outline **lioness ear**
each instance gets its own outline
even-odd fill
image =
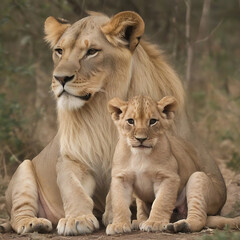
[[[46,19],[45,24],[44,30],[46,35],[45,38],[46,42],[50,44],[51,48],[55,47],[54,46],[58,41],[64,32],[70,25],[67,20],[61,19],[59,18],[57,19],[51,16]]]
[[[120,116],[120,114],[124,112],[126,110],[127,106],[127,102],[120,100],[122,99],[116,98],[111,99],[108,103],[108,110],[111,114],[113,120],[115,121],[119,120]]]
[[[143,20],[137,13],[130,11],[125,11],[119,13],[112,17],[108,23],[104,24],[101,28],[102,32],[106,35],[107,40],[111,43],[116,46],[120,45],[124,45],[128,47],[130,51],[134,51],[140,40],[140,39],[144,32],[144,27],[145,25]]]
[[[163,119],[173,120],[172,119],[174,118],[176,109],[177,109],[177,102],[175,98],[171,96],[167,96],[163,98],[157,103],[160,114]]]

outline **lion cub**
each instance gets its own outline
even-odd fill
[[[133,98],[129,102],[125,102],[117,98],[112,99],[109,103],[108,108],[111,114],[112,118],[118,129],[119,133],[119,140],[114,154],[112,170],[112,180],[109,194],[107,200],[107,205],[103,220],[106,224],[113,222],[107,226],[106,233],[109,235],[131,231],[131,213],[129,207],[132,201],[133,192],[137,197],[138,212],[137,215],[138,220],[134,222],[139,224],[140,229],[144,231],[161,231],[169,222],[175,205],[180,184],[180,178],[178,174],[178,165],[176,159],[171,153],[171,147],[166,133],[172,125],[177,105],[175,98],[169,96],[162,98],[158,103],[148,97],[138,96]],[[144,213],[149,211],[147,205],[152,204],[151,213]]]

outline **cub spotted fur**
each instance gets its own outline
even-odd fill
[[[228,219],[220,217],[206,217],[209,215],[215,215],[220,211],[224,203],[221,188],[221,184],[217,179],[215,175],[216,169],[208,168],[201,163],[193,146],[179,137],[176,137],[173,133],[174,123],[173,119],[177,108],[177,102],[175,98],[168,96],[163,98],[157,102],[148,97],[138,96],[133,98],[129,102],[125,102],[117,98],[112,99],[109,103],[108,108],[111,114],[112,118],[118,129],[119,135],[119,140],[114,154],[112,170],[112,180],[109,194],[107,198],[107,205],[103,220],[105,224],[112,223],[107,226],[106,233],[110,235],[118,233],[130,232],[132,228],[139,228],[144,231],[160,231],[165,230],[173,232],[179,232],[199,231],[206,225],[213,227],[222,227],[227,223],[232,227],[239,227],[239,219]],[[131,213],[129,209],[132,199],[133,192],[137,197],[137,219],[131,225]],[[173,221],[180,218],[186,218],[170,224],[171,215]],[[172,215],[175,206],[179,214]]]

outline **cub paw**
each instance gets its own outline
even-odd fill
[[[69,217],[60,219],[57,226],[57,230],[59,235],[66,235],[64,236],[71,235],[77,235],[91,233],[95,230],[99,229],[99,225],[98,221],[94,215],[92,214],[88,214],[90,215],[84,215],[74,218]]]
[[[141,231],[152,232],[162,231],[164,230],[166,225],[167,225],[167,223],[159,221],[151,221],[147,220],[147,221],[140,223],[140,226],[139,227]]]
[[[189,224],[185,221],[187,220],[181,220],[174,223],[171,223],[167,224],[166,229],[167,232],[177,233],[180,232],[188,233],[192,231],[191,230]]]
[[[36,232],[44,233],[49,232],[52,230],[52,224],[49,220],[42,218],[34,218],[28,217],[30,218],[25,218],[22,220],[18,222],[18,225],[16,229],[15,229],[18,234],[20,234]]]
[[[119,234],[123,233],[127,233],[131,232],[131,225],[130,223],[122,222],[120,223],[113,223],[108,225],[106,229],[106,234],[109,235]]]
[[[102,217],[102,222],[106,228],[109,224],[113,223],[112,222],[112,218],[113,220],[112,214],[109,213],[105,211]]]
[[[0,233],[3,233],[10,232],[12,229],[10,222],[5,222],[7,223],[0,224]]]
[[[136,220],[133,220],[131,226],[132,229],[135,230],[139,230],[140,229],[140,225],[145,221]]]

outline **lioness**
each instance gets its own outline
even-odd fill
[[[219,217],[206,217],[209,215],[216,215],[221,209],[224,202],[222,195],[222,187],[216,176],[216,169],[203,165],[192,145],[181,138],[172,134],[173,121],[177,107],[177,102],[174,97],[166,96],[157,102],[149,97],[137,96],[126,102],[119,99],[115,98],[110,101],[108,107],[114,122],[118,129],[119,134],[119,138],[114,155],[112,169],[112,180],[109,194],[107,200],[106,211],[104,215],[104,223],[113,222],[107,226],[106,233],[109,235],[120,233],[131,232],[131,213],[129,209],[132,199],[132,192],[137,196],[137,220],[133,224],[134,228],[139,228],[144,231],[159,231],[166,230],[174,232],[185,231],[183,232],[197,231],[201,230],[205,225],[212,226]],[[173,224],[169,224],[175,205],[185,219],[177,221]],[[240,218],[230,225],[236,228],[240,226]]]
[[[57,225],[58,233],[64,235],[74,235],[92,232],[98,228],[98,221],[95,216],[100,215],[104,210],[105,198],[109,188],[110,180],[111,163],[117,139],[117,132],[107,110],[107,102],[115,96],[125,100],[136,95],[151,95],[155,101],[166,95],[173,95],[179,103],[179,111],[176,115],[176,134],[180,135],[185,139],[191,139],[191,132],[184,105],[184,92],[181,82],[173,70],[166,62],[160,50],[155,46],[144,41],[140,40],[144,32],[144,23],[141,17],[135,12],[119,12],[111,18],[97,13],[82,19],[71,25],[63,19],[47,18],[45,25],[46,40],[52,48],[54,67],[52,79],[52,90],[56,98],[58,115],[59,129],[56,136],[41,153],[32,160],[25,160],[18,168],[13,176],[6,193],[7,208],[11,216],[10,222],[13,229],[18,233],[23,233],[37,231],[50,231],[53,225]],[[202,165],[212,169],[215,173],[222,190],[222,201],[224,204],[226,191],[223,179],[214,162],[203,149],[198,148],[203,160]],[[7,230],[9,225],[3,225],[1,231]]]

